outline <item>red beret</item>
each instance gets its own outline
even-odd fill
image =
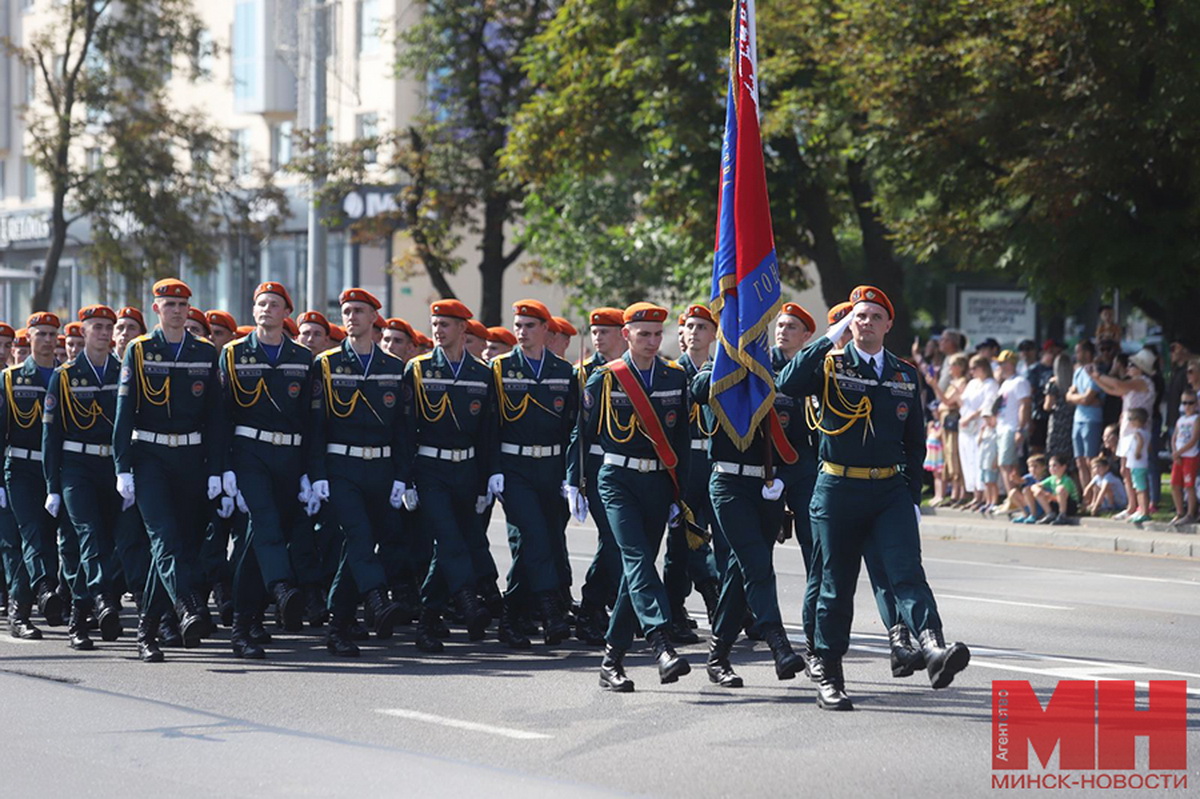
[[[404,318],[394,317],[386,320],[385,329],[402,332],[406,334],[411,339],[415,340],[415,336],[413,328]]]
[[[155,297],[169,297],[190,298],[192,295],[190,288],[182,281],[176,278],[166,278],[153,284],[152,292]]]
[[[0,337],[16,338],[16,332],[11,326],[6,323],[0,322]]]
[[[289,316],[286,316],[283,321],[283,327],[285,331],[290,337],[295,338],[299,336],[299,327],[296,321]]]
[[[414,331],[416,343],[423,348],[431,348],[433,345],[433,341],[425,334],[419,331]]]
[[[65,337],[83,337],[82,323],[77,321],[73,321],[67,323],[64,327],[64,331]]]
[[[693,304],[688,306],[684,313],[680,317],[681,326],[688,318],[697,317],[716,325],[716,321],[708,307],[702,304]]]
[[[532,317],[540,319],[548,323],[552,321],[552,316],[548,309],[542,302],[532,299],[526,299],[515,302],[512,307],[515,315]]]
[[[627,307],[623,313],[624,323],[639,322],[664,322],[668,315],[668,310],[648,302],[638,302]]]
[[[486,340],[487,336],[487,327],[478,320],[473,318],[467,321],[466,333],[474,336],[480,339]]]
[[[473,314],[465,304],[456,299],[443,299],[432,303],[430,307],[430,312],[432,316],[442,316],[458,318],[465,320],[471,319]]]
[[[869,302],[877,304],[883,307],[886,311],[889,318],[894,318],[894,310],[892,305],[886,294],[876,287],[867,285],[861,285],[854,288],[851,292],[849,298],[849,302],[853,305],[863,302]]]
[[[226,311],[213,309],[206,312],[205,314],[210,330],[213,326],[218,325],[226,328],[231,332],[235,332],[238,326],[234,317]]]
[[[117,313],[117,320],[128,318],[132,319],[138,323],[144,334],[147,330],[147,328],[143,314],[139,309],[131,306],[127,306],[120,309]]]
[[[49,312],[41,311],[31,314],[28,318],[26,328],[31,328],[37,326],[51,326],[57,330],[61,325],[59,318],[54,314]]]
[[[591,326],[614,326],[618,327],[623,326],[624,322],[623,313],[621,309],[609,307],[601,307],[592,310],[589,316],[589,322]]]
[[[365,303],[371,306],[376,310],[381,309],[381,303],[372,293],[360,288],[350,288],[343,291],[339,297],[339,305],[343,305],[349,302],[358,302]]]
[[[255,326],[251,325],[241,325],[236,328],[235,333],[238,337],[243,337],[248,335],[255,330]]]
[[[330,324],[327,318],[320,311],[310,310],[301,314],[298,321],[299,325],[308,324],[310,323],[319,325],[325,329],[327,336],[330,331]]]
[[[373,327],[383,330],[385,328],[385,324],[386,318],[381,314],[377,314],[372,323]]]
[[[329,329],[329,335],[331,339],[336,342],[341,342],[345,340],[347,336],[345,329],[341,325],[333,324],[331,322]]]
[[[262,294],[269,293],[276,294],[282,298],[289,313],[294,309],[293,303],[287,290],[281,283],[269,281],[260,284],[256,289],[253,296],[255,301]]]
[[[827,316],[828,323],[832,325],[844,318],[853,306],[850,302],[844,302],[836,305],[829,309]]]
[[[514,334],[509,330],[503,327],[496,326],[487,328],[487,340],[491,342],[501,343],[515,347],[517,344],[517,340]]]
[[[27,328],[22,328],[15,331],[14,342],[14,346],[23,347],[29,347],[30,345]]]
[[[578,335],[578,331],[565,317],[556,316],[552,318],[556,328],[556,332],[569,337]]]
[[[781,314],[793,316],[802,321],[806,326],[810,332],[816,329],[815,321],[809,312],[797,303],[789,302],[782,306]]]
[[[56,338],[56,347],[65,347],[66,336],[60,334]]]
[[[78,312],[78,318],[80,322],[95,318],[106,319],[115,323],[118,317],[115,311],[106,305],[96,304],[83,307]]]
[[[209,326],[208,320],[204,312],[194,306],[190,306],[188,310],[188,320],[195,321],[202,325],[207,335],[211,333],[211,329]]]

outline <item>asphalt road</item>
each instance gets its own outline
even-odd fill
[[[891,678],[883,648],[886,638],[865,583],[859,589],[853,647],[845,666],[856,713],[822,713],[807,680],[776,681],[765,645],[739,642],[733,659],[747,686],[734,692],[713,687],[703,674],[703,646],[686,647],[695,671],[674,685],[659,686],[648,652],[632,652],[626,662],[638,689],[633,695],[609,695],[595,684],[599,652],[578,643],[514,654],[493,641],[470,645],[459,631],[441,656],[420,655],[403,629],[391,642],[368,642],[359,661],[336,661],[325,653],[319,634],[277,635],[266,661],[238,661],[229,656],[225,633],[196,650],[168,650],[168,663],[148,666],[136,661],[132,634],[87,654],[69,651],[64,628],[51,629],[40,643],[0,638],[0,715],[6,735],[0,753],[0,796],[233,796],[574,796],[623,794],[688,797],[778,794],[822,796],[976,796],[1019,793],[993,790],[991,763],[991,680],[1028,679],[1044,703],[1059,679],[1188,680],[1190,689],[1187,780],[1193,793],[1200,782],[1200,564],[1163,558],[926,540],[924,561],[945,621],[947,637],[966,641],[974,651],[971,665],[948,689],[934,693],[921,674],[902,681]],[[784,615],[798,641],[804,565],[792,541],[776,557]],[[588,562],[595,530],[572,527],[569,538],[578,576]],[[499,521],[494,522],[497,562],[508,563]],[[702,619],[702,604],[693,596],[692,614]],[[1140,771],[1147,772],[1144,745],[1139,745]]]

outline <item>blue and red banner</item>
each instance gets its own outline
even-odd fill
[[[775,393],[770,354],[770,328],[781,306],[781,288],[772,229],[759,124],[755,12],[754,0],[734,0],[729,90],[723,144],[711,304],[719,323],[718,344],[714,362],[711,405],[726,434],[743,450],[749,447],[759,423],[773,406]]]

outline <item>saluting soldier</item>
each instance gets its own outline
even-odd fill
[[[91,305],[79,310],[86,348],[74,360],[56,370],[49,384],[44,415],[43,439],[44,473],[47,489],[47,509],[56,517],[64,504],[77,538],[82,575],[76,591],[70,629],[72,649],[93,649],[84,620],[87,612],[94,612],[103,641],[114,641],[122,634],[117,596],[111,578],[120,567],[140,607],[149,569],[148,539],[138,513],[116,492],[112,444],[120,365],[110,348],[117,313],[105,305]]]
[[[544,304],[534,299],[514,302],[514,329],[519,348],[498,357],[491,364],[500,413],[500,455],[513,558],[499,631],[501,641],[518,649],[530,646],[516,625],[517,604],[523,600],[534,600],[542,621],[545,644],[560,644],[571,632],[560,604],[560,579],[555,556],[561,546],[560,535],[566,445],[577,415],[578,390],[570,363],[553,354],[545,345],[551,314]]]
[[[250,517],[244,541],[235,554],[234,607],[231,640],[234,656],[261,659],[266,653],[250,636],[251,619],[261,611],[264,586],[275,602],[278,625],[293,633],[303,628],[304,595],[298,590],[288,551],[289,531],[303,522],[298,496],[312,490],[305,471],[306,428],[312,395],[311,352],[284,336],[282,322],[294,307],[284,285],[268,281],[257,286],[253,296],[254,333],[226,344],[219,357],[222,389],[221,432],[226,438],[232,468],[222,474],[224,493],[237,498]]]
[[[335,656],[354,657],[360,654],[350,632],[359,598],[373,617],[376,637],[389,639],[400,617],[400,608],[387,597],[385,570],[375,550],[379,540],[400,523],[396,511],[400,508],[409,478],[411,452],[403,421],[404,403],[401,391],[402,363],[375,345],[372,332],[381,304],[373,294],[361,288],[349,288],[338,297],[348,336],[341,346],[321,352],[314,364],[311,423],[313,441],[308,451],[312,498],[330,503],[343,534],[341,557],[330,593],[331,624],[326,647]]]
[[[817,701],[821,709],[852,710],[852,703],[846,694],[841,660],[848,648],[853,612],[853,596],[865,545],[875,546],[896,598],[900,615],[907,628],[917,633],[933,688],[946,687],[969,662],[969,650],[961,642],[946,647],[935,601],[921,564],[918,523],[925,435],[916,369],[883,348],[884,338],[893,323],[894,311],[885,293],[873,286],[858,286],[851,293],[852,312],[794,357],[778,376],[779,389],[797,398],[817,394],[821,405],[813,413],[812,425],[820,434],[821,467],[810,508],[814,536],[822,559],[822,578],[816,613],[815,644],[821,673]],[[833,345],[849,327],[853,342],[837,351]]]
[[[499,469],[495,392],[489,368],[466,351],[463,338],[471,311],[458,300],[438,300],[431,305],[431,324],[436,345],[433,352],[409,360],[404,377],[405,396],[412,401],[412,424],[416,456],[413,470],[415,486],[405,505],[418,511],[419,528],[434,542],[433,558],[421,591],[422,612],[416,640],[421,651],[436,652],[443,650],[441,614],[450,595],[466,621],[469,640],[482,640],[491,615],[479,599],[469,544],[471,534],[491,499],[502,497],[506,485]]]
[[[599,496],[621,553],[623,575],[607,634],[607,643],[600,671],[600,687],[619,692],[633,691],[634,683],[624,672],[623,660],[639,624],[654,651],[661,683],[670,683],[690,672],[690,664],[675,652],[668,637],[670,603],[655,563],[667,524],[685,511],[679,489],[687,483],[691,441],[688,427],[689,391],[686,373],[676,364],[659,356],[667,310],[641,301],[625,309],[623,335],[630,347],[624,356],[597,369],[588,380],[583,397],[583,422],[572,435],[572,453],[599,442],[604,455],[598,476]],[[569,502],[576,507],[580,477],[576,457],[568,457]]]
[[[113,436],[117,489],[124,499],[136,501],[150,539],[151,565],[139,617],[138,638],[139,657],[145,662],[161,662],[164,658],[158,643],[159,617],[173,606],[179,615],[183,646],[194,647],[212,632],[212,622],[201,594],[203,577],[199,564],[199,555],[209,514],[206,500],[216,500],[221,493],[222,438],[211,430],[219,394],[216,353],[211,343],[185,331],[191,290],[183,281],[168,277],[153,284],[153,307],[160,324],[151,334],[134,339],[127,347],[122,364]]]

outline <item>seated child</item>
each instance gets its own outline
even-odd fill
[[[1034,497],[1045,516],[1036,523],[1041,524],[1065,525],[1069,523],[1067,518],[1077,514],[1080,500],[1080,495],[1077,484],[1067,473],[1069,457],[1057,454],[1050,457],[1049,465],[1050,475],[1032,487]]]
[[[1027,460],[1028,472],[1022,477],[1022,484],[1017,493],[1023,513],[1013,519],[1013,523],[1033,524],[1043,516],[1031,489],[1049,475],[1047,455],[1039,453],[1031,456]]]
[[[1127,494],[1123,481],[1112,472],[1109,458],[1101,454],[1091,461],[1093,477],[1084,492],[1084,505],[1090,515],[1095,516],[1104,511],[1118,511],[1128,506]]]

